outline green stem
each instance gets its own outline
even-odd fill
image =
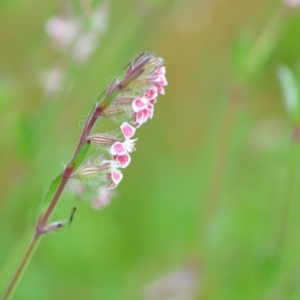
[[[27,265],[35,250],[40,239],[41,235],[35,234],[34,234],[33,238],[32,238],[24,255],[7,289],[2,299],[3,300],[7,300],[12,294],[17,284],[25,270]]]
[[[42,215],[42,216],[38,222],[36,229],[36,230],[40,235],[42,233],[43,229],[47,223],[53,211],[56,206],[65,187],[69,179],[72,174],[72,169],[71,169],[67,167],[65,170],[64,174],[67,173],[71,174],[67,177],[65,177],[63,176],[55,194],[46,211],[44,215]]]
[[[292,140],[287,153],[285,161],[284,188],[285,193],[280,193],[281,200],[279,212],[276,216],[276,221],[278,221],[278,229],[276,233],[276,244],[278,251],[282,252],[282,248],[287,241],[289,222],[290,215],[292,212],[292,208],[295,196],[296,189],[298,185],[300,173],[300,160],[299,153],[300,147],[299,130],[299,126],[298,124],[293,127],[293,140]]]

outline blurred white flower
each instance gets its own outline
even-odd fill
[[[104,207],[109,205],[114,194],[114,192],[106,186],[102,186],[98,188],[98,192],[97,197],[94,198],[91,204],[94,209],[98,210],[103,208]]]
[[[184,268],[167,275],[157,280],[151,284],[148,288],[146,292],[146,299],[149,300],[194,300],[197,294],[198,288],[199,290],[198,283],[199,278],[198,273],[195,269],[191,268]]]
[[[92,29],[100,35],[104,33],[105,33],[106,30],[108,25],[108,15],[109,5],[109,1],[104,1],[93,11],[92,16]]]
[[[300,0],[284,0],[284,4],[287,6],[292,7],[296,7],[300,5]]]
[[[55,47],[62,50],[71,50],[74,60],[78,62],[83,62],[88,59],[98,46],[100,37],[105,33],[108,25],[108,16],[109,2],[105,1],[99,4],[95,9],[91,9],[91,12],[88,14],[87,21],[88,26],[84,26],[82,20],[73,16],[68,17],[61,15],[54,16],[47,20],[45,24],[45,31],[50,36]]]
[[[60,90],[63,84],[64,79],[64,75],[62,69],[59,67],[54,67],[54,68],[45,73],[41,76],[41,81],[44,92],[46,97],[52,96],[54,94]]]
[[[70,18],[69,19],[63,16],[53,16],[48,20],[46,21],[45,28],[46,33],[53,39],[53,44],[54,42],[55,46],[64,50],[71,46],[71,45],[74,41],[76,37],[79,33],[81,29],[81,25],[76,19]]]
[[[97,45],[98,39],[98,37],[96,33],[92,32],[88,32],[88,33],[81,36],[79,38],[76,42],[73,49],[73,55],[74,59],[78,62],[82,62],[86,60],[94,51]]]
[[[109,9],[108,0],[99,5],[94,11],[93,9],[90,19],[91,24],[89,30],[81,32],[83,33],[77,39],[73,49],[73,53],[74,59],[78,62],[83,62],[89,58],[91,54],[95,51],[97,46],[99,43],[100,36],[104,34],[107,28],[108,20],[108,7]]]
[[[264,119],[256,122],[252,127],[250,133],[250,137],[248,140],[249,144],[247,145],[247,149],[254,152],[260,152],[273,151],[281,148],[284,143],[284,139],[286,136],[286,127],[283,120],[279,118],[271,117],[265,117]]]

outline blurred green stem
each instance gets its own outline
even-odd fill
[[[300,173],[300,159],[299,155],[300,147],[300,135],[299,137],[300,126],[295,124],[293,131],[292,140],[288,150],[287,156],[285,162],[285,168],[284,191],[288,191],[288,194],[280,194],[281,198],[281,204],[279,208],[278,230],[276,236],[276,245],[278,250],[281,250],[285,242],[288,230],[288,223],[291,210],[296,189],[298,185]]]
[[[239,118],[243,111],[246,94],[245,87],[241,85],[234,88],[233,89],[228,97],[228,105],[226,106],[226,110],[223,121],[220,125],[220,130],[219,139],[216,143],[216,149],[219,149],[212,168],[212,176],[208,185],[205,199],[206,201],[203,218],[205,224],[211,220],[218,209],[218,205],[223,193],[223,190],[226,178],[228,163],[231,157],[231,147],[233,136],[233,132],[237,125]]]
[[[3,300],[7,300],[12,295],[13,291],[21,277],[21,276],[26,268],[26,267],[36,248],[41,237],[35,234],[34,234],[33,238],[32,238],[24,255],[12,279],[2,299]]]

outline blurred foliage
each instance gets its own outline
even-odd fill
[[[53,219],[68,218],[71,207],[76,206],[77,210],[72,226],[64,233],[49,235],[43,239],[12,299],[144,299],[149,300],[174,299],[300,299],[300,238],[300,188],[299,99],[300,7],[290,7],[279,1],[140,0],[118,1],[73,1],[76,17],[87,21],[91,10],[103,2],[107,7],[108,26],[97,42],[96,50],[84,62],[75,62],[71,52],[56,49],[45,31],[45,23],[53,16],[72,11],[68,1],[39,2],[35,1],[4,1],[0,2],[1,27],[0,86],[0,162],[1,166],[0,181],[0,242],[0,291],[4,290],[19,261],[33,230],[41,200],[51,182],[70,158],[76,145],[82,123],[97,96],[103,91],[114,74],[136,55],[143,51],[152,51],[165,59],[168,83],[165,96],[158,99],[154,119],[138,131],[137,147],[130,167],[124,171],[124,178],[117,190],[117,197],[108,208],[96,211],[65,193]],[[63,84],[56,92],[46,93],[43,75],[54,68],[63,70]],[[297,111],[287,111],[286,105],[293,102],[289,107]]]

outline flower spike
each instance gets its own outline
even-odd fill
[[[56,232],[70,225],[74,216],[75,208],[73,208],[68,221],[49,222],[65,189],[72,178],[87,185],[78,187],[77,196],[82,197],[88,190],[96,185],[98,196],[92,203],[93,207],[98,208],[109,203],[112,195],[111,190],[117,187],[124,177],[120,169],[127,167],[131,161],[130,153],[136,150],[135,145],[136,139],[132,139],[138,127],[153,117],[154,107],[158,93],[164,94],[164,88],[167,84],[163,59],[148,53],[142,53],[124,68],[113,80],[107,89],[99,97],[85,120],[81,135],[71,160],[66,164],[64,169],[53,181],[50,186],[37,221],[33,237],[4,295],[4,300],[9,298],[27,263],[38,243],[42,235],[52,232]],[[113,137],[106,133],[92,133],[97,122],[100,117],[111,119],[121,124],[119,133],[120,137]],[[95,151],[103,149],[103,154],[95,159],[91,158],[84,162],[93,144],[97,146]],[[88,185],[91,181],[95,185]]]

